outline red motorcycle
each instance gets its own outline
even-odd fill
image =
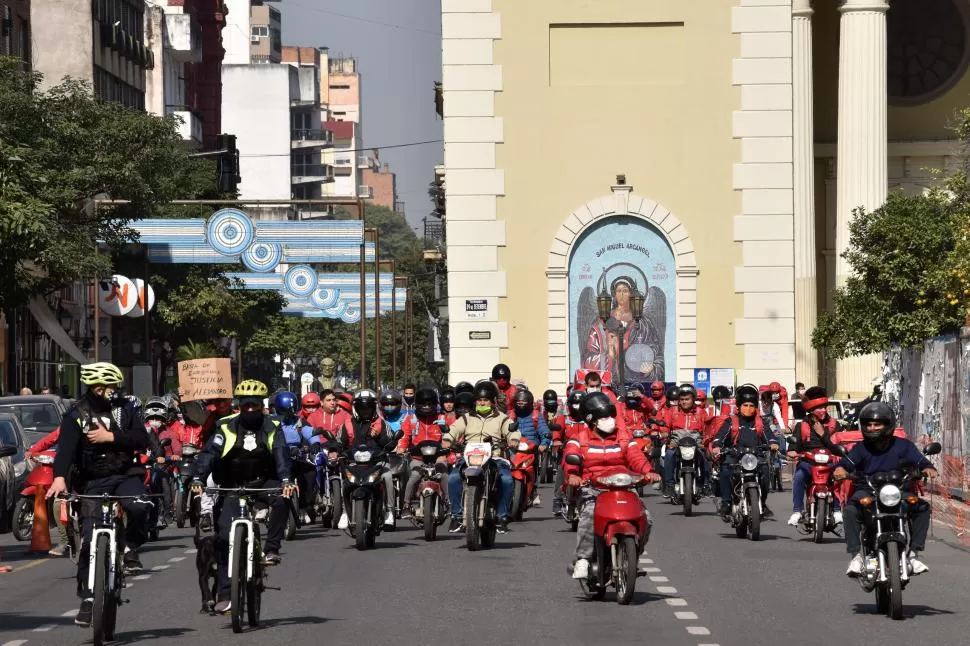
[[[649,537],[649,526],[646,512],[635,490],[637,486],[643,479],[641,475],[620,470],[612,473],[595,478],[589,485],[604,491],[596,498],[594,513],[594,555],[590,562],[588,578],[579,581],[582,592],[587,599],[602,600],[608,587],[612,585],[616,589],[618,605],[628,605],[634,595],[636,579],[642,574],[638,569],[638,560],[644,549]],[[581,467],[582,460],[577,456],[571,455],[566,458],[568,464]]]
[[[14,521],[13,532],[15,539],[19,541],[27,541],[31,540],[34,515],[35,496],[38,486],[42,485],[48,490],[54,481],[53,468],[55,451],[46,451],[32,456],[30,460],[34,465],[27,476],[23,490],[15,504],[13,517]],[[52,501],[47,500],[49,521],[54,521]]]
[[[513,521],[521,521],[524,513],[532,504],[535,491],[535,484],[536,466],[538,459],[538,445],[525,438],[521,438],[512,460],[511,474],[513,478],[513,491],[510,509]]]
[[[812,535],[814,543],[821,543],[825,532],[835,533],[836,525],[833,513],[833,501],[836,494],[836,487],[832,484],[831,476],[840,457],[825,448],[820,448],[799,454],[799,460],[809,463],[811,472],[811,479],[806,490],[806,510],[796,528],[803,535]]]

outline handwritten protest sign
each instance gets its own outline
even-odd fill
[[[210,358],[178,362],[178,377],[183,402],[201,400],[232,397],[232,384],[230,360],[226,358]]]

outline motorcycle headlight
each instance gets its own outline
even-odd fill
[[[45,465],[53,465],[54,461],[54,457],[46,455],[41,454],[34,457],[34,459],[38,464]]]
[[[348,482],[353,484],[356,483],[356,479],[353,473],[349,471],[346,471],[344,475]]]
[[[830,455],[823,453],[815,453],[814,456],[814,461],[818,464],[827,464],[830,459]]]
[[[901,502],[901,491],[896,485],[888,484],[880,488],[878,497],[881,504],[888,507],[895,507]]]
[[[374,483],[378,481],[381,477],[382,473],[378,470],[373,472],[368,476],[368,482],[370,483]]]
[[[359,462],[365,463],[371,461],[372,453],[369,451],[356,451],[354,454],[354,461]]]
[[[25,474],[27,470],[27,461],[22,461],[14,465],[14,471],[15,477],[19,478]]]
[[[679,449],[681,459],[686,461],[690,461],[694,459],[695,451],[695,447],[681,446]]]
[[[642,438],[646,436],[646,435],[645,431],[641,430],[635,430],[633,433],[633,437],[638,438]]]
[[[750,453],[747,453],[742,456],[740,460],[740,464],[743,469],[747,471],[751,471],[756,469],[758,465],[758,458],[754,455]]]
[[[623,473],[618,473],[607,476],[598,478],[597,481],[604,485],[614,487],[625,487],[633,485],[638,480],[629,474]]]
[[[432,445],[421,447],[421,454],[424,456],[431,456],[435,455],[438,451],[438,447]]]

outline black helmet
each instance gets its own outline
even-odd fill
[[[726,399],[730,397],[730,390],[727,386],[719,385],[714,387],[711,394],[712,398],[716,401]]]
[[[893,434],[895,426],[895,414],[889,405],[883,402],[872,402],[865,405],[859,414],[859,426],[863,436],[866,441],[877,441]],[[879,431],[869,432],[865,429],[868,422],[885,422],[885,427]]]
[[[415,411],[418,415],[425,416],[433,415],[437,413],[437,408],[438,398],[434,390],[430,388],[420,388],[415,395]]]
[[[442,391],[440,396],[440,400],[441,404],[450,403],[455,403],[456,399],[456,393],[453,389],[449,388]]]
[[[567,399],[568,414],[575,419],[581,419],[582,411],[582,404],[585,394],[581,391],[575,390],[572,391]]]
[[[759,392],[757,388],[749,384],[741,385],[736,391],[735,396],[737,406],[739,407],[743,404],[748,403],[753,404],[757,406],[759,403]]]
[[[684,396],[689,396],[693,399],[696,399],[697,395],[697,390],[693,385],[688,383],[684,383],[677,388],[677,395],[678,399]]]
[[[473,393],[475,388],[471,383],[466,381],[462,381],[456,385],[455,390],[456,395],[463,393]]]
[[[500,379],[511,380],[511,372],[509,367],[505,364],[500,363],[494,366],[491,373],[491,379],[494,380]]]
[[[676,402],[678,395],[678,387],[675,385],[669,387],[666,392],[666,399],[669,404],[677,403]]]
[[[625,405],[629,408],[636,410],[640,408],[642,400],[642,395],[638,392],[628,390],[625,399]]]
[[[497,388],[493,382],[485,380],[481,380],[474,388],[474,395],[476,400],[481,399],[486,399],[490,400],[494,403],[498,396]]]
[[[375,392],[367,388],[356,393],[352,401],[352,407],[354,418],[366,422],[373,422],[377,417],[377,412],[378,400]]]
[[[527,414],[531,414],[532,410],[534,409],[535,403],[533,394],[527,390],[523,389],[517,391],[513,399],[513,405],[516,410],[517,414],[521,416]]]
[[[460,415],[471,412],[475,407],[475,395],[469,392],[459,392],[455,398],[455,413]]]
[[[543,403],[545,411],[550,412],[555,412],[558,408],[559,403],[558,400],[558,396],[555,390],[549,389],[543,393]]]
[[[598,420],[603,418],[616,416],[616,407],[605,393],[599,392],[595,392],[589,394],[583,398],[582,407],[582,414],[583,420],[589,424],[593,424]]]
[[[383,412],[387,415],[396,415],[400,413],[402,406],[402,396],[400,392],[396,390],[387,390],[380,396],[380,405]]]

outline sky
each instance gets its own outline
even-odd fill
[[[434,109],[434,82],[441,79],[440,0],[281,0],[273,5],[282,13],[283,44],[328,48],[332,56],[356,57],[361,75],[364,147],[387,146],[442,139],[442,123]],[[420,228],[422,219],[433,209],[426,190],[434,177],[434,166],[443,162],[443,143],[393,148],[380,151],[380,157],[396,174],[398,200],[404,201],[407,218],[412,227]]]

